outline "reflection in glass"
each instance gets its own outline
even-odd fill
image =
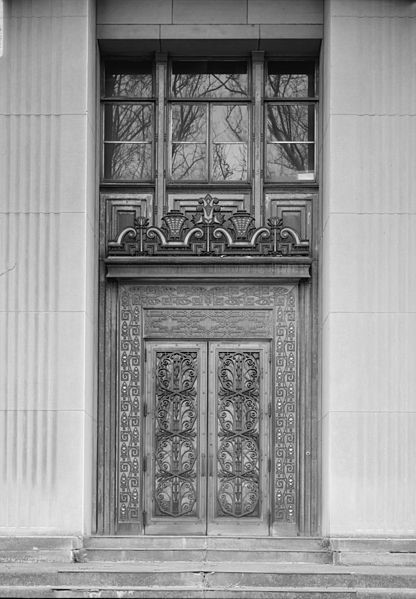
[[[105,96],[122,97],[127,97],[148,98],[152,96],[152,65],[149,63],[140,63],[111,61],[106,64],[105,73]]]
[[[106,141],[149,141],[152,139],[153,109],[151,105],[145,104],[141,105],[135,104],[113,104],[105,106],[105,137]]]
[[[207,110],[206,105],[192,104],[176,104],[172,106],[172,142],[206,142],[207,128]]]
[[[212,176],[215,181],[242,181],[247,179],[247,145],[240,143],[215,143],[213,146],[213,153]]]
[[[286,62],[274,61],[267,64],[267,73],[265,85],[265,92],[267,97],[291,98],[310,97],[314,96],[314,62]]]
[[[152,143],[105,143],[104,148],[104,174],[105,178],[117,180],[149,180],[152,176]]]
[[[278,143],[274,144],[268,143],[266,153],[266,179],[276,181],[288,180],[299,181],[314,181],[314,144],[310,143]]]
[[[309,104],[282,104],[278,105],[267,105],[267,126],[266,133],[268,141],[313,141],[314,137],[314,105]]]
[[[206,179],[207,175],[206,160],[206,144],[186,143],[172,143],[171,168],[171,176],[173,180],[197,180]]]
[[[247,72],[247,63],[244,61],[174,61],[172,64],[171,81],[171,92],[173,97],[180,98],[218,98],[241,97],[247,96],[248,77]]]
[[[211,122],[212,138],[214,142],[223,142],[227,141],[246,142],[248,135],[248,110],[246,105],[213,105],[211,113]]]

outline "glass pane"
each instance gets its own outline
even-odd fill
[[[153,107],[150,105],[124,104],[113,104],[109,105],[105,105],[105,137],[106,141],[149,141],[152,139],[153,127]]]
[[[106,64],[105,71],[105,96],[128,97],[134,97],[147,98],[152,96],[152,65],[149,63],[138,63],[128,62],[126,63],[115,61]]]
[[[310,97],[314,96],[314,62],[276,62],[269,62],[267,66],[267,73],[265,85],[265,92],[267,97]]]
[[[171,92],[174,97],[183,98],[197,98],[206,97],[213,98],[242,97],[247,96],[248,83],[247,64],[245,61],[176,61],[172,63],[171,84]]]
[[[217,181],[245,181],[247,178],[247,145],[235,143],[231,144],[222,143],[213,145],[213,155],[212,178]]]
[[[267,126],[266,135],[268,141],[314,141],[314,105],[302,104],[293,105],[286,104],[284,105],[267,105]]]
[[[213,105],[211,111],[211,120],[212,138],[214,142],[224,142],[228,141],[241,142],[246,142],[248,137],[248,108],[244,105]]]
[[[276,181],[312,181],[315,179],[314,170],[314,144],[267,144],[266,171],[266,179]]]
[[[172,179],[177,180],[206,180],[207,176],[206,163],[206,145],[190,143],[184,144],[172,143],[171,175]]]
[[[194,104],[176,104],[172,106],[172,142],[205,142],[207,133],[207,109],[206,105]]]
[[[104,174],[105,178],[116,180],[148,180],[152,178],[152,144],[134,144],[126,143],[122,144],[112,143],[106,143],[104,146],[104,161],[105,165]]]

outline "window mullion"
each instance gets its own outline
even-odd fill
[[[156,200],[154,208],[154,215],[155,223],[160,225],[162,216],[166,210],[165,201],[166,172],[165,159],[166,155],[165,148],[165,123],[166,119],[165,112],[165,99],[167,96],[167,54],[157,54],[156,59],[156,125],[155,156],[156,160],[155,171],[155,192]]]
[[[212,181],[211,167],[212,163],[212,157],[213,149],[212,144],[211,125],[211,121],[212,117],[211,115],[213,103],[211,102],[207,104],[207,114],[208,118],[207,127],[207,155],[208,167],[207,178],[208,182]]]
[[[263,190],[262,157],[263,127],[263,83],[264,61],[264,52],[260,51],[252,51],[252,83],[254,103],[252,114],[252,123],[251,127],[252,133],[252,139],[250,144],[252,149],[251,167],[252,171],[252,197],[251,201],[254,206],[254,214],[257,227],[261,226],[262,212],[263,200],[262,202]]]

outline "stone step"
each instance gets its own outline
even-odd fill
[[[209,588],[189,589],[189,587],[171,587],[167,589],[154,586],[148,587],[106,587],[94,588],[90,586],[57,587],[39,586],[0,586],[0,597],[13,597],[46,599],[55,598],[86,598],[99,596],[100,598],[127,597],[131,599],[203,599],[275,599],[407,599],[415,599],[415,588],[382,588],[376,589],[324,587],[245,587],[241,586],[232,589],[216,588]]]
[[[100,590],[100,598],[121,597],[155,599],[205,599],[209,598],[214,599],[299,599],[357,599],[354,590],[323,588],[324,587],[312,588],[244,587],[231,588],[225,589],[221,587],[213,588],[189,589],[185,587],[174,587],[167,589],[152,587],[137,589],[130,588],[116,589],[108,588]],[[61,598],[84,597],[95,597],[93,589],[78,588],[71,590],[55,590],[56,596]]]
[[[374,538],[370,539],[360,538],[336,538],[330,540],[330,550],[332,551],[335,564],[350,565],[391,565],[416,566],[416,540],[408,538]]]
[[[172,549],[149,549],[145,548],[127,549],[102,548],[100,549],[87,549],[80,553],[78,561],[95,562],[137,562],[182,560],[180,561],[197,562],[205,561],[218,562],[263,562],[286,563],[310,563],[325,564],[332,563],[332,554],[325,550],[312,550],[302,551],[269,549],[265,550],[257,550],[253,548],[241,549],[184,549],[180,548]]]
[[[71,536],[36,536],[14,537],[0,537],[0,563],[11,562],[73,562],[73,552],[79,549],[82,545],[82,541],[80,538]]]
[[[315,550],[321,550],[328,547],[322,538],[316,537],[279,537],[211,536],[171,536],[142,535],[140,536],[96,536],[84,538],[83,546],[87,549],[119,548],[124,549],[201,549],[229,549],[229,548],[246,550],[249,548],[255,551],[272,549],[281,551],[286,550],[304,551]]]
[[[408,567],[350,567],[314,564],[287,564],[239,562],[241,563],[187,562],[157,562],[125,564],[92,562],[85,564],[62,564],[58,565],[48,564],[5,564],[0,565],[0,580],[3,586],[53,586],[54,588],[87,586],[95,588],[128,586],[134,588],[155,586],[160,588],[185,587],[190,589],[207,588],[271,587],[275,588],[298,587],[302,588],[331,587],[348,589],[355,588],[416,588],[416,568]]]
[[[416,553],[385,552],[341,552],[335,555],[335,563],[337,564],[350,566],[355,565],[384,565],[388,566],[392,565],[407,566],[416,566]]]

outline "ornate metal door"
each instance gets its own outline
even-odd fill
[[[269,355],[267,343],[232,343],[212,342],[209,348],[209,388],[208,401],[209,423],[209,447],[208,534],[268,534],[269,505],[270,488],[268,472],[269,438]]]
[[[169,343],[147,342],[147,372],[148,410],[145,435],[146,452],[145,491],[146,518],[145,533],[152,534],[267,534],[270,497],[268,470],[269,434],[269,371],[268,346],[267,342],[245,343]]]

